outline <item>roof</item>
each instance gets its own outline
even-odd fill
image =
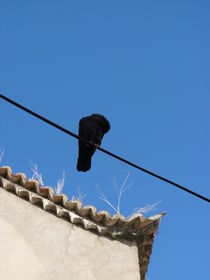
[[[67,196],[64,194],[55,195],[53,188],[46,186],[42,188],[36,180],[28,180],[25,174],[21,173],[13,174],[11,168],[7,166],[0,167],[0,186],[6,191],[14,193],[16,196],[24,199],[48,212],[52,213],[58,217],[66,220],[73,224],[78,224],[87,230],[93,231],[98,234],[103,236],[107,236],[113,239],[123,240],[124,239],[135,241],[138,247],[140,270],[142,280],[144,280],[152,250],[155,232],[157,231],[161,219],[165,213],[163,213],[147,218],[140,214],[134,214],[128,219],[121,215],[117,214],[111,217],[107,211],[102,211],[98,212],[94,206],[90,205],[84,207],[80,201],[74,200],[69,201]]]

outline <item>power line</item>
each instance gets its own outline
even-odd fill
[[[210,199],[195,192],[170,180],[152,172],[123,158],[104,149],[95,145],[96,148],[101,151],[131,166],[148,174],[159,179],[172,185],[197,197],[210,203]],[[69,135],[75,138],[79,139],[92,145],[94,145],[94,144],[85,139],[70,131],[57,124],[42,116],[25,107],[18,103],[1,94],[0,93],[0,98],[1,98],[13,105],[28,113],[41,120],[56,128]]]

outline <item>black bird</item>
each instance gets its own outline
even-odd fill
[[[79,147],[79,154],[77,164],[77,170],[80,171],[84,171],[82,172],[88,171],[91,167],[91,159],[93,155],[96,150],[96,146],[100,146],[103,137],[105,133],[109,132],[110,126],[109,122],[103,115],[97,114],[92,114],[92,115],[85,117],[82,118],[79,123],[79,136],[89,141],[90,143],[85,142],[79,139],[78,143]]]

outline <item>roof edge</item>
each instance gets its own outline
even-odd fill
[[[105,211],[96,212],[97,210],[94,206],[90,205],[83,207],[81,201],[73,200],[69,201],[67,196],[65,194],[55,195],[52,187],[47,186],[41,187],[37,181],[33,180],[27,180],[26,174],[20,173],[13,174],[11,168],[7,166],[2,166],[0,169],[0,187],[6,191],[14,193],[15,195],[28,201],[34,205],[40,206],[42,209],[68,221],[73,224],[82,226],[86,230],[92,231],[102,236],[106,236],[116,240],[122,241],[124,240],[135,241],[138,248],[138,252],[140,268],[141,279],[144,280],[147,271],[153,244],[155,234],[158,229],[160,221],[166,212],[154,215],[149,218],[145,218],[142,214],[134,214],[128,220],[123,216],[118,214],[111,216],[109,212]]]

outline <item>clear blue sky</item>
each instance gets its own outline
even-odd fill
[[[79,118],[94,113],[104,114],[111,122],[111,130],[104,138],[103,147],[161,175],[186,186],[210,198],[210,128],[210,90],[209,22],[210,8],[208,0],[136,1],[43,1],[9,0],[1,2],[0,21],[0,92],[56,122],[77,134]],[[93,159],[91,172],[77,173],[76,166],[78,149],[76,140],[64,134],[4,102],[0,99],[0,148],[6,149],[2,164],[11,166],[14,172],[23,172],[31,176],[29,158],[38,165],[43,177],[45,185],[55,186],[65,168],[66,179],[63,191],[70,197],[76,195],[78,186],[86,196],[84,200],[84,205],[93,204],[100,210],[105,209],[113,213],[112,209],[100,200],[96,185],[97,183],[106,196],[115,204],[116,200],[110,177],[115,177],[120,184],[129,171],[129,182],[135,183],[122,198],[121,213],[127,217],[135,208],[161,201],[156,210],[147,215],[152,215],[166,210],[167,214],[161,222],[159,233],[156,237],[147,277],[151,280],[208,279],[210,272],[210,247],[209,204],[150,176],[134,169],[98,151]]]

